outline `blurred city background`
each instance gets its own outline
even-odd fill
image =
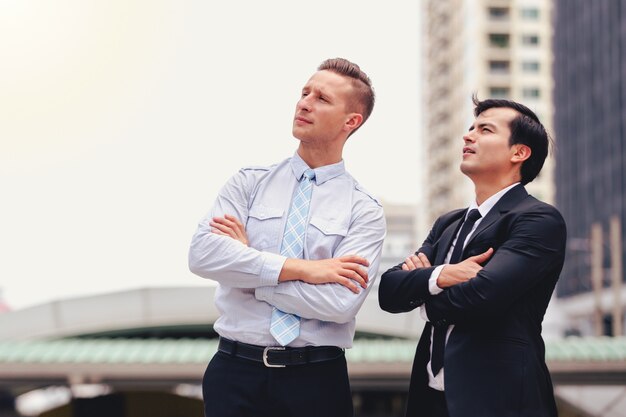
[[[345,154],[347,169],[384,203],[388,227],[380,273],[393,266],[417,248],[437,215],[468,204],[474,191],[459,170],[463,134],[473,119],[471,96],[515,99],[533,108],[555,139],[552,153],[540,176],[527,187],[530,193],[560,209],[568,225],[567,261],[544,321],[543,334],[561,417],[626,417],[626,250],[623,242],[626,231],[626,0],[454,0],[313,2],[271,1],[266,2],[70,1],[0,0],[0,139],[0,188],[3,196],[0,229],[0,416],[101,416],[202,417],[200,382],[204,369],[216,349],[214,283],[195,277],[186,268],[186,252],[196,223],[209,208],[218,189],[240,166],[271,164],[291,155],[297,145],[290,135],[291,119],[300,88],[323,59],[339,55],[357,62],[372,78],[378,99],[372,118],[348,143]],[[375,287],[358,315],[355,347],[347,352],[356,415],[366,417],[403,416],[413,354],[423,323],[417,312],[393,316],[379,310]]]

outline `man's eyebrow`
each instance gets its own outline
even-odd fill
[[[492,122],[486,121],[487,122],[482,122],[477,125],[478,128],[488,127],[497,128],[497,126],[496,124]],[[474,128],[472,127],[470,127],[470,130]]]
[[[334,97],[333,96],[332,90],[330,90],[319,88],[318,90],[320,94],[321,95],[328,98]]]

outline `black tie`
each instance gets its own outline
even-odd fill
[[[448,327],[447,325],[434,327],[431,363],[431,368],[434,376],[437,375],[443,366],[444,360],[445,340]],[[472,229],[475,223],[481,216],[480,212],[476,209],[472,209],[468,214],[466,219],[462,226],[457,239],[450,259],[449,264],[454,264],[460,262],[462,258],[464,243],[468,235]]]

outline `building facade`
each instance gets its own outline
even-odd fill
[[[378,274],[379,277],[390,268],[396,265],[402,261],[409,255],[416,251],[421,243],[418,239],[424,240],[425,236],[417,236],[417,206],[409,204],[391,204],[383,201],[387,229],[387,233],[383,245]],[[378,278],[377,284],[381,281]]]
[[[555,128],[559,143],[556,164],[556,201],[568,224],[568,247],[566,263],[556,292],[569,317],[572,332],[586,334],[615,334],[612,323],[616,320],[616,303],[623,321],[626,291],[610,284],[616,261],[626,262],[623,244],[619,255],[615,256],[616,248],[609,239],[611,218],[623,238],[626,234],[626,60],[626,1],[622,0],[555,0],[554,53],[554,81]],[[602,253],[599,264],[603,290],[595,295],[592,290],[592,246],[591,231],[593,223],[598,225],[602,236],[598,239]],[[598,308],[604,322],[599,333],[593,315]],[[626,278],[622,270],[620,283]]]
[[[426,215],[423,221],[430,225],[440,214],[455,208],[466,206],[473,195],[472,184],[458,171],[462,153],[462,137],[473,120],[472,94],[477,94],[478,98],[508,98],[524,103],[536,112],[548,130],[552,132],[551,23],[551,2],[546,0],[429,0],[424,3],[424,59],[425,123],[423,135],[426,155]],[[547,202],[553,202],[553,162],[549,157],[540,176],[527,187],[530,193]]]

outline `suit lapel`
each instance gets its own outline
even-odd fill
[[[529,195],[528,194],[522,184],[519,184],[510,190],[502,196],[496,205],[489,211],[487,215],[479,224],[467,243],[465,249],[467,249],[476,236],[480,235],[485,230],[489,227],[504,214],[509,211],[525,198]]]
[[[442,234],[440,238],[438,247],[437,254],[434,265],[439,265],[443,264],[446,256],[449,251],[452,241],[455,235],[456,235],[467,212],[467,210],[464,210],[459,218],[448,225]]]

